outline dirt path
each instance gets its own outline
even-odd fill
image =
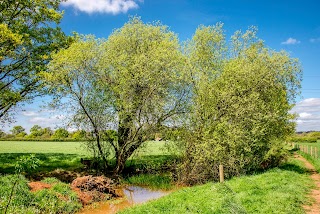
[[[312,190],[310,194],[310,197],[314,199],[314,201],[312,205],[307,205],[303,206],[307,214],[320,214],[320,174],[317,173],[313,165],[309,163],[306,159],[301,156],[297,154],[295,154],[295,158],[304,162],[305,166],[308,170],[310,170],[312,180],[314,181],[316,186],[315,189]]]

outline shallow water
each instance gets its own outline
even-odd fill
[[[130,207],[136,204],[140,204],[142,203],[150,200],[159,198],[165,195],[169,194],[169,192],[163,191],[156,191],[141,187],[137,186],[129,186],[123,189],[122,189],[124,197],[127,199],[120,202],[121,203],[116,203],[104,202],[99,204],[98,207],[94,208],[90,207],[85,208],[79,213],[82,214],[114,214],[119,211],[125,208]]]

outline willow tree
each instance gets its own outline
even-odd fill
[[[125,162],[132,154],[145,140],[150,139],[153,134],[163,125],[171,126],[176,116],[185,113],[189,96],[189,92],[186,77],[184,71],[184,59],[180,49],[179,42],[176,35],[167,28],[159,23],[145,24],[137,17],[132,19],[120,29],[116,30],[108,39],[104,46],[106,51],[104,57],[106,68],[103,78],[108,91],[111,91],[114,99],[113,106],[116,116],[116,124],[118,136],[118,140],[111,143],[116,155],[116,162],[115,175],[123,170]]]
[[[113,113],[110,109],[112,99],[109,96],[99,85],[100,77],[102,72],[101,61],[101,57],[104,52],[102,45],[103,40],[99,40],[92,36],[83,36],[75,35],[75,42],[69,48],[61,50],[59,52],[52,55],[53,60],[48,64],[48,72],[43,72],[41,76],[46,80],[48,91],[54,98],[50,106],[57,109],[63,109],[70,117],[67,118],[69,124],[78,128],[92,133],[93,139],[89,138],[88,147],[95,155],[97,151],[99,157],[107,164],[107,157],[109,153],[107,146],[104,145],[104,141],[102,140],[103,132],[107,129]]]
[[[42,82],[38,75],[43,70],[50,59],[50,53],[58,50],[68,44],[67,38],[58,26],[63,14],[58,9],[60,0],[27,0],[17,0],[13,1],[9,1],[0,1],[0,118],[3,119],[14,106],[20,102],[32,99],[37,93],[42,86]]]
[[[293,117],[289,112],[299,90],[301,78],[301,69],[298,60],[292,58],[285,52],[278,52],[268,49],[256,36],[256,31],[253,27],[244,33],[236,32],[232,38],[232,43],[227,45],[221,24],[208,27],[200,27],[187,47],[186,52],[191,65],[194,85],[193,89],[193,110],[189,120],[193,125],[186,140],[187,148],[185,161],[182,168],[182,179],[186,182],[203,182],[209,179],[218,177],[218,164],[224,164],[226,176],[237,175],[260,168],[278,164],[284,154],[283,143],[285,138],[294,131]]]
[[[111,125],[118,135],[111,138],[107,137],[103,140],[109,144],[114,151],[116,162],[113,174],[118,175],[124,168],[126,161],[143,142],[149,139],[164,125],[171,126],[176,117],[185,112],[189,92],[184,70],[184,58],[180,50],[179,42],[176,35],[167,28],[159,23],[144,23],[138,18],[134,17],[121,28],[114,31],[104,43],[77,49],[77,44],[86,44],[88,41],[79,41],[68,49],[62,51],[53,56],[53,61],[49,64],[50,74],[45,74],[49,83],[53,81],[58,94],[77,100],[79,112],[74,112],[74,119],[83,124],[90,122],[93,129],[100,126],[95,137],[99,137],[98,132],[105,130],[107,124]],[[92,117],[97,118],[95,126],[91,121]],[[80,97],[87,94],[86,99]],[[102,150],[101,155],[107,152]]]

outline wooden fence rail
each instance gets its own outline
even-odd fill
[[[290,145],[293,149],[297,149],[317,159],[320,157],[318,149],[318,147],[314,146],[305,145],[301,145],[297,143],[288,143],[288,145]]]

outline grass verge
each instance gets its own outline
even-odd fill
[[[305,153],[301,151],[298,151],[298,153],[310,162],[315,168],[318,173],[320,173],[320,159],[317,159],[308,154]]]
[[[210,183],[203,185],[182,189],[169,195],[154,201],[124,210],[120,213],[124,214],[133,213],[218,213],[303,213],[302,204],[308,203],[306,196],[310,190],[313,184],[302,163],[291,158],[288,162],[281,167],[273,169],[261,174],[234,178],[225,182],[224,184],[216,183]]]
[[[0,179],[0,213],[21,213],[25,214],[26,213],[74,213],[82,207],[82,206],[76,194],[71,190],[70,186],[57,180],[58,179],[51,178],[41,181],[52,185],[51,189],[45,189],[35,192],[30,192],[28,185],[28,180],[24,176],[20,175],[8,175],[6,176],[1,176]]]

